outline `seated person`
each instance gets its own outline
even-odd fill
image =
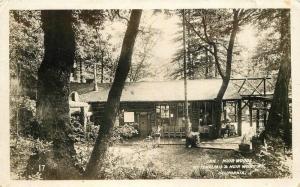
[[[229,134],[227,135],[232,136],[237,134],[236,131],[235,125],[230,125],[229,128]]]
[[[222,123],[221,130],[221,136],[223,139],[226,133],[228,138],[229,135],[230,129],[230,124],[226,122],[223,121]]]

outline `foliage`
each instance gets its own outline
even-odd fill
[[[82,82],[84,78],[91,78],[93,73],[94,64],[97,64],[97,72],[100,72],[98,78],[102,82],[109,82],[112,80],[116,66],[116,58],[114,55],[116,48],[110,41],[112,37],[110,33],[106,33],[104,30],[106,25],[108,21],[108,12],[104,10],[80,10],[74,12],[74,27],[76,35],[75,65],[73,73],[75,80]]]
[[[36,104],[35,100],[31,100],[29,97],[25,96],[24,97],[20,96],[22,97],[11,97],[10,100],[10,115],[11,133],[14,134],[18,134],[29,135],[31,131],[32,124],[35,120],[36,112]]]
[[[254,155],[249,155],[243,156],[239,153],[221,150],[212,150],[190,149],[187,150],[182,147],[170,146],[165,146],[161,148],[155,148],[152,146],[147,146],[143,143],[135,144],[132,146],[115,145],[109,148],[105,161],[101,178],[108,179],[165,179],[183,177],[202,179],[215,178],[221,179],[232,178],[282,178],[291,177],[292,158],[289,151],[284,151],[282,147],[278,146],[273,147],[272,143],[268,142],[268,146],[262,147],[260,152]],[[23,175],[25,170],[29,156],[33,154],[46,152],[51,145],[49,143],[31,138],[16,137],[12,137],[11,143],[11,175],[13,179],[40,179],[40,172],[30,176]],[[231,175],[218,169],[216,170],[210,170],[199,168],[192,168],[192,166],[198,166],[207,163],[207,159],[223,159],[225,158],[252,158],[255,167],[246,170],[248,174],[245,176],[235,175]],[[84,170],[91,153],[93,145],[92,141],[80,142],[75,143],[76,157],[76,165]],[[181,164],[167,165],[161,161],[173,162],[177,163],[181,161]],[[180,168],[182,174],[179,174],[176,168]],[[170,159],[171,154],[176,158],[176,160]],[[181,160],[186,157],[189,160]],[[182,176],[183,173],[189,176]],[[187,170],[188,167],[192,169]],[[156,155],[159,155],[158,159]]]
[[[69,138],[70,136],[71,138],[74,142],[86,141],[84,140],[85,136],[85,130],[83,125],[81,123],[80,125],[79,119],[78,121],[75,117],[71,117],[71,122],[70,126],[72,130],[72,134],[69,134]]]
[[[217,179],[223,178],[225,177],[219,174],[220,171],[213,171],[215,172],[206,169],[198,168],[194,170],[193,171],[191,175],[191,178],[198,179],[214,179],[219,178]]]
[[[39,139],[35,139],[29,136],[29,137],[18,136],[14,136],[11,138],[10,145],[10,157],[11,175],[13,179],[25,179],[36,180],[41,179],[41,173],[39,172],[33,175],[28,175],[25,173],[28,162],[28,160],[30,156],[46,152],[51,149],[52,143],[50,142],[43,141]]]
[[[269,76],[273,77],[277,75],[280,63],[280,56],[278,52],[279,39],[277,35],[271,34],[267,34],[262,37],[256,48],[255,55],[251,58],[253,67],[259,67],[261,68],[256,68],[252,70],[257,76]]]
[[[114,129],[115,133],[120,135],[121,138],[131,138],[139,133],[138,132],[138,131],[135,126],[137,125],[132,124],[134,125],[128,124],[126,122],[126,124],[119,126],[115,127]]]
[[[148,163],[148,164],[141,168],[133,166],[110,167],[110,168],[105,170],[104,177],[104,179],[118,179],[116,180],[125,179],[132,179],[130,180],[137,179],[168,179],[172,178],[171,174],[167,171],[164,169],[157,166],[155,166],[155,164],[151,162]],[[114,163],[115,160],[110,161]]]
[[[282,140],[269,137],[269,139],[265,145],[260,147],[260,151],[255,155],[254,159],[258,161],[264,167],[258,168],[254,168],[254,169],[251,173],[251,177],[256,178],[271,178],[269,177],[278,178],[290,178],[292,174],[291,172],[292,170],[292,157],[291,150],[288,150],[283,146],[280,145],[284,145],[282,141]]]
[[[172,172],[164,167],[163,165],[159,164],[150,156],[145,157],[141,156],[141,152],[156,150],[152,147],[147,147],[138,144],[134,148],[133,155],[130,156],[123,152],[118,149],[118,147],[111,147],[107,153],[104,159],[104,164],[101,170],[101,176],[97,176],[102,179],[165,179],[172,178]],[[87,142],[83,143],[79,142],[75,144],[76,154],[77,163],[76,164],[84,170],[92,150],[93,144]]]
[[[33,98],[35,97],[35,92],[32,90],[36,88],[37,72],[38,68],[42,60],[43,50],[43,33],[41,27],[40,15],[40,11],[34,11],[28,10],[24,11],[18,10],[13,10],[9,12],[10,25],[9,26],[10,31],[9,40],[9,44],[10,52],[9,50],[10,64],[10,75],[11,79],[15,79],[19,81],[19,85],[15,85],[20,87],[20,93],[23,94],[28,95]]]
[[[109,29],[114,24],[125,25],[124,18],[128,16],[128,11],[112,10],[75,10],[73,13],[73,27],[75,31],[76,48],[75,55],[75,64],[72,72],[75,81],[84,82],[84,79],[90,79],[93,75],[94,64],[97,64],[98,78],[100,82],[112,82],[116,68],[118,57],[118,53],[121,46],[121,37],[119,42],[114,41],[120,36],[113,37]],[[10,73],[12,78],[19,80],[20,84],[18,85],[23,93],[35,99],[35,94],[38,69],[42,60],[43,53],[43,32],[41,28],[40,11],[26,11],[12,10],[10,14]],[[138,81],[149,77],[154,76],[150,69],[149,59],[152,57],[151,51],[155,44],[158,38],[159,32],[152,28],[144,19],[144,23],[141,29],[142,34],[137,39],[138,48],[134,51],[132,67],[129,76],[129,81]]]
[[[167,179],[172,178],[172,173],[162,165],[157,163],[154,159],[149,156],[147,158],[140,156],[140,152],[153,150],[152,146],[147,148],[137,145],[133,154],[131,158],[127,156],[118,154],[118,149],[111,149],[105,158],[102,176],[98,177],[105,179]],[[134,164],[139,163],[141,164]]]
[[[276,35],[277,33],[279,39],[278,42],[273,42],[278,45],[272,45],[275,50],[270,54],[276,54],[278,58],[273,59],[278,61],[280,65],[277,78],[271,106],[269,113],[268,121],[266,125],[266,133],[275,137],[281,138],[290,146],[292,145],[291,136],[292,136],[291,129],[290,117],[289,104],[289,95],[291,92],[291,86],[290,82],[291,76],[291,46],[290,23],[290,10],[286,9],[282,9],[274,13],[267,11],[262,11],[263,18],[258,18],[262,22],[270,20],[274,22],[268,27],[274,31],[270,34]],[[281,131],[285,132],[283,136],[281,136]],[[272,40],[275,37],[271,37]]]
[[[93,146],[93,142],[91,141],[82,141],[80,142],[76,142],[74,145],[74,149],[75,147],[76,154],[74,158],[75,161],[75,165],[78,167],[83,171],[84,171],[89,158],[92,151]]]
[[[88,122],[86,125],[86,129],[83,128],[85,128],[83,124],[80,123],[79,119],[75,117],[71,117],[71,121],[70,125],[72,132],[69,136],[75,143],[79,143],[90,142],[90,143],[95,141],[99,130],[99,126],[94,124],[93,122]]]
[[[200,9],[196,10],[191,9],[186,11],[186,36],[187,44],[186,48],[187,56],[187,74],[189,79],[206,78],[219,77],[214,61],[214,56],[210,53],[213,49],[206,40],[203,22],[204,17],[206,20],[206,31],[207,35],[212,41],[216,43],[219,51],[219,58],[221,67],[225,68],[224,63],[226,59],[226,41],[228,41],[231,28],[230,18],[230,10],[226,9],[204,10]],[[240,19],[240,29],[247,29],[248,25],[256,29],[256,36],[259,42],[253,54],[247,60],[247,62],[242,62],[239,55],[246,50],[237,44],[234,47],[233,71],[234,75],[251,76],[263,77],[267,75],[275,77],[279,66],[279,55],[278,51],[280,42],[278,33],[280,29],[279,17],[281,10],[275,9],[264,9],[258,10],[250,9],[244,11],[243,15]],[[182,68],[183,70],[183,48],[180,48],[175,55],[172,61],[177,67],[170,75],[174,78],[183,78]],[[181,31],[173,41],[182,42],[182,34]],[[182,11],[177,9],[176,13],[182,20]],[[289,28],[286,25],[287,33]],[[178,26],[182,27],[181,22]],[[246,70],[244,66],[248,66]]]
[[[136,42],[136,46],[137,46],[134,50],[132,58],[132,62],[130,70],[128,77],[129,81],[134,82],[141,81],[155,76],[153,71],[151,69],[151,65],[150,61],[153,56],[153,52],[152,51],[156,44],[159,39],[159,37],[161,33],[162,32],[152,27],[152,24],[147,22],[147,16],[146,18],[144,14],[144,18],[141,21],[140,32],[141,32],[137,37]]]
[[[88,123],[85,130],[83,124],[80,124],[79,120],[72,116],[71,121],[71,125],[72,133],[68,136],[71,137],[74,142],[82,142],[80,143],[89,142],[94,142],[96,139],[99,129],[102,126],[95,125],[91,122]],[[120,126],[115,126],[113,130],[113,135],[111,139],[112,144],[113,143],[117,143],[121,142],[125,139],[129,139],[137,135],[138,135],[137,124],[125,124]]]
[[[280,43],[282,42],[280,36],[281,38],[281,32],[288,33],[290,32],[290,27],[287,22],[280,22],[280,16],[282,12],[287,11],[286,9],[275,9],[277,10],[269,9],[260,9],[257,13],[253,20],[253,25],[255,25],[259,32],[256,35],[259,41],[256,47],[254,54],[250,59],[251,63],[252,68],[251,73],[258,76],[268,76],[272,77],[276,79],[280,65],[282,49]],[[284,31],[281,31],[281,28],[284,28]]]
[[[185,22],[186,32],[186,39],[187,43],[186,47],[187,73],[188,79],[207,78],[218,77],[220,72],[218,67],[219,65],[222,72],[223,72],[226,66],[225,64],[227,59],[227,49],[230,37],[229,37],[232,30],[232,10],[226,9],[191,9],[186,11],[184,18],[182,10],[178,10],[177,13]],[[183,74],[183,46],[176,54],[172,61],[174,63],[178,63],[178,68],[170,75],[176,78],[182,78]],[[242,17],[241,13],[239,19],[244,20],[244,22],[240,21],[239,27],[240,26],[246,23],[245,18],[248,13],[246,10]],[[240,49],[237,48],[237,44],[235,44],[234,56],[240,54]],[[179,36],[174,41],[181,41],[183,36],[181,32]],[[216,50],[217,54],[214,54]]]
[[[96,125],[92,124],[94,123],[90,123],[87,125],[88,131],[88,137],[92,139],[93,140],[95,140],[98,134],[99,130],[100,127]]]

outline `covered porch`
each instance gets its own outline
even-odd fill
[[[175,102],[131,102],[121,103],[120,117],[118,123],[121,125],[128,123],[137,125],[141,137],[151,136],[156,132],[159,126],[161,137],[166,138],[185,138],[184,102],[182,101],[177,101]],[[215,130],[214,101],[189,101],[189,117],[192,127],[192,132],[199,132],[203,138],[211,138],[214,130]],[[230,127],[232,131],[226,135],[229,136],[242,134],[242,117],[241,100],[238,99],[234,100],[223,100],[223,106],[222,117],[223,127],[225,130],[226,125]]]

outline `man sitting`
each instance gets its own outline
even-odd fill
[[[223,121],[222,122],[221,133],[221,137],[224,138],[226,133],[227,137],[229,137],[230,128],[230,124],[228,120],[227,119]]]

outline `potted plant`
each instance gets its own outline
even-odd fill
[[[242,138],[241,143],[239,145],[239,151],[244,152],[249,152],[250,150],[250,144],[247,140],[247,139],[245,134]]]

